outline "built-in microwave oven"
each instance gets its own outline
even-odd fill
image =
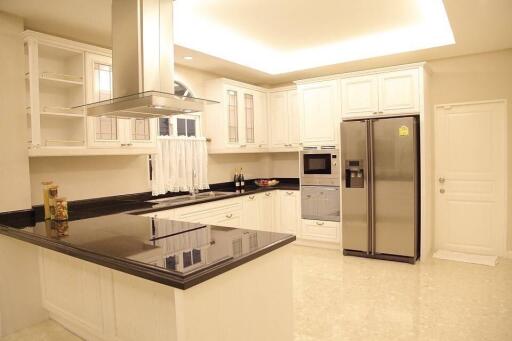
[[[335,186],[339,186],[339,168],[338,163],[339,157],[338,150],[332,149],[330,150],[324,149],[318,150],[305,150],[300,152],[301,185],[316,185]]]

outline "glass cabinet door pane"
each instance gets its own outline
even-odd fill
[[[245,111],[246,121],[246,142],[249,143],[253,143],[255,142],[254,133],[254,96],[250,94],[244,94]]]
[[[132,124],[132,140],[140,141],[145,140],[150,140],[150,123],[149,119],[133,119]]]
[[[238,142],[238,112],[237,93],[236,91],[228,90],[227,94],[228,96],[228,135],[229,141],[234,143]]]
[[[94,93],[95,101],[107,100],[112,98],[112,67],[109,65],[98,63],[94,63]],[[96,118],[95,129],[96,140],[111,141],[118,139],[118,123],[116,118],[100,117]]]

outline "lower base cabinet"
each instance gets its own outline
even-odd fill
[[[217,225],[229,227],[294,234],[301,240],[317,242],[320,247],[322,243],[330,243],[331,248],[333,243],[340,243],[341,239],[340,222],[308,220],[301,218],[301,203],[300,190],[276,190],[260,193],[249,194],[240,197],[221,200],[151,213],[143,215],[163,219],[172,219],[180,221]]]
[[[340,222],[324,221],[312,220],[302,219],[302,225],[301,238],[304,239],[318,241],[323,242],[327,242],[340,243]]]

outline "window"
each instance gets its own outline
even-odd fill
[[[196,137],[200,136],[200,114],[184,114],[182,115],[177,115],[159,118],[159,136],[179,136]],[[182,96],[192,97],[193,96],[190,90],[183,84],[175,81],[175,94]]]

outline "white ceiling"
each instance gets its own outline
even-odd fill
[[[254,44],[268,47],[281,53],[288,53],[313,47],[324,46],[337,42],[408,27],[426,18],[414,0],[322,0],[318,1],[290,0],[176,0],[176,17],[184,5],[195,15],[204,18],[214,25],[220,25],[240,37],[245,37]],[[457,44],[379,57],[365,56],[363,60],[350,61],[324,66],[310,65],[307,69],[276,75],[271,75],[227,60],[230,56],[224,58],[178,45],[175,50],[177,63],[232,78],[257,84],[279,84],[298,79],[367,68],[503,49],[512,47],[512,0],[444,0],[444,6]],[[110,0],[45,0],[43,6],[41,0],[0,0],[0,10],[23,17],[27,28],[106,47],[110,46]],[[177,34],[177,44],[186,45],[187,30],[193,31],[200,26],[190,20],[178,28],[184,33]],[[229,51],[233,46],[227,45],[225,40],[210,38],[217,50],[222,52]],[[183,56],[192,56],[193,60],[184,60]],[[252,53],[258,57],[263,53]]]

